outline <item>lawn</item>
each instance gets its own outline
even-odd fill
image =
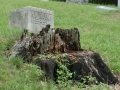
[[[40,75],[42,73],[39,73],[35,72],[37,67],[33,65],[22,64],[18,62],[20,64],[20,68],[18,69],[14,66],[12,61],[5,57],[5,51],[8,46],[12,51],[12,47],[14,44],[15,40],[19,39],[21,34],[22,30],[14,28],[10,28],[9,25],[9,16],[10,10],[19,8],[27,6],[32,6],[46,9],[54,11],[54,22],[55,28],[59,27],[62,28],[66,28],[70,29],[75,27],[79,29],[80,33],[80,39],[81,45],[83,49],[90,49],[94,51],[99,53],[104,60],[105,62],[111,70],[112,71],[116,74],[120,74],[120,60],[119,62],[120,56],[120,33],[119,35],[120,30],[120,9],[116,7],[114,6],[108,6],[113,7],[119,9],[118,11],[110,11],[100,10],[95,8],[96,4],[89,4],[85,5],[69,3],[50,1],[30,0],[0,0],[0,51],[0,56],[1,54],[0,61],[0,90],[38,90],[43,89],[48,90],[52,89],[53,90],[58,88],[52,84],[54,83],[49,83],[49,84],[41,82],[36,78],[34,80],[34,76],[36,77]],[[31,77],[30,73],[34,73],[33,77],[32,75]],[[71,88],[66,88],[69,89]]]

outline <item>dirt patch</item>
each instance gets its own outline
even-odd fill
[[[115,84],[117,85],[109,85],[109,88],[113,90],[120,90],[120,84]]]

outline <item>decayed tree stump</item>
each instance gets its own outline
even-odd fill
[[[24,60],[31,61],[32,57],[36,56],[37,54],[52,53],[56,52],[63,53],[67,53],[73,51],[79,51],[83,50],[81,48],[80,41],[79,37],[80,37],[78,29],[76,28],[69,30],[65,30],[58,28],[56,30],[52,29],[50,29],[50,25],[46,25],[46,27],[42,29],[39,33],[39,34],[30,33],[32,34],[29,37],[28,34],[28,30],[25,30],[25,28],[22,34],[21,39],[22,40],[20,40],[14,45],[13,50],[13,55],[16,56],[21,56]]]
[[[72,80],[78,81],[82,82],[81,78],[85,76],[89,76],[90,74],[95,77],[98,81],[99,82],[107,83],[109,84],[113,84],[118,83],[118,79],[110,72],[110,70],[103,61],[99,54],[93,51],[91,51],[83,50],[81,47],[80,40],[80,36],[79,32],[77,28],[71,29],[70,30],[57,28],[58,29],[52,29],[51,30],[50,25],[46,25],[46,27],[41,30],[38,34],[31,33],[30,37],[28,34],[28,31],[26,30],[23,31],[21,38],[18,42],[16,42],[13,48],[13,55],[22,57],[25,62],[30,62],[36,57],[40,54],[47,54],[45,55],[52,54],[54,57],[54,53],[58,52],[59,53],[62,55],[63,53],[67,53],[67,55],[65,58],[69,61],[69,65],[67,67],[72,73],[76,73],[77,74],[73,75]],[[57,76],[56,77],[57,63],[55,62],[55,58],[49,58],[48,57],[41,59],[39,58],[34,61],[35,64],[41,67],[42,70],[45,71],[46,75],[49,79],[56,80]]]
[[[67,67],[70,71],[71,72],[76,74],[73,74],[72,79],[73,80],[78,82],[82,82],[82,78],[86,77],[84,76],[89,76],[96,77],[96,78],[98,82],[102,82],[108,84],[115,84],[119,82],[117,78],[112,74],[110,70],[107,66],[103,61],[99,54],[93,51],[89,51],[85,50],[84,51],[80,51],[69,53],[68,54],[64,59],[69,61],[70,62],[66,64],[68,64]],[[53,58],[48,58],[47,56],[42,59],[38,58],[34,61],[36,65],[40,66],[41,67],[43,71],[45,71],[47,77],[52,80],[56,80],[57,78],[57,74],[56,76],[57,69],[58,67],[56,62],[54,61],[57,59]]]

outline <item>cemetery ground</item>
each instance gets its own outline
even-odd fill
[[[43,90],[41,89],[48,90],[55,90],[60,89],[52,82],[44,82],[40,80],[39,79],[43,72],[36,66],[31,64],[23,64],[20,58],[12,58],[12,60],[9,56],[9,53],[12,49],[13,44],[14,46],[15,40],[19,39],[23,30],[19,30],[14,28],[10,28],[8,25],[9,19],[9,14],[10,10],[27,6],[32,6],[40,8],[42,8],[54,11],[54,18],[55,28],[59,27],[62,28],[73,28],[75,27],[79,29],[81,37],[80,38],[81,42],[81,46],[82,48],[87,50],[89,49],[97,52],[101,55],[105,62],[114,74],[118,76],[119,79],[120,77],[120,45],[120,33],[119,35],[120,29],[120,9],[117,11],[111,11],[99,10],[94,7],[98,5],[92,4],[84,5],[78,4],[50,1],[46,2],[37,0],[0,0],[0,30],[0,90]],[[87,87],[88,90],[100,90],[102,89],[109,90],[108,86],[105,84],[101,84],[96,87],[94,86]],[[81,83],[79,86],[73,86],[71,87],[70,85],[63,89],[67,90],[69,89],[72,90],[76,90],[81,87]],[[113,7],[117,8],[115,6],[111,6],[109,7]],[[119,88],[119,85],[116,86]],[[116,88],[115,85],[114,88]]]

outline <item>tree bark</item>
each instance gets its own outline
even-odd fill
[[[69,29],[62,29],[58,28],[56,29],[52,29],[51,30],[50,25],[46,25],[46,27],[41,30],[38,34],[31,33],[30,37],[28,34],[28,31],[26,30],[23,31],[21,38],[18,42],[16,42],[13,48],[13,54],[11,55],[18,56],[19,56],[23,58],[24,62],[31,62],[34,58],[35,57],[42,54],[47,55],[52,54],[53,57],[56,52],[61,54],[62,55],[63,53],[67,53],[67,57],[65,58],[69,61],[69,65],[67,67],[70,71],[70,72],[74,73],[75,72],[77,74],[73,75],[72,80],[74,80],[80,82],[81,82],[83,77],[92,75],[94,78],[95,76],[99,83],[100,82],[111,84],[114,84],[118,82],[118,79],[112,74],[110,70],[104,62],[98,53],[92,51],[84,50],[81,48],[80,39],[80,35],[78,29],[76,28],[68,30]],[[57,63],[55,62],[55,58],[49,58],[48,57],[41,59],[39,58],[34,61],[35,64],[41,67],[42,70],[45,71],[47,79],[48,78],[54,80],[58,79],[57,78],[56,71],[57,73]]]
[[[80,39],[79,39],[80,37],[78,29],[76,28],[70,30],[66,30],[58,28],[56,30],[54,29],[50,29],[50,25],[46,25],[46,27],[42,29],[39,33],[40,34],[37,34],[31,33],[30,37],[28,34],[28,30],[24,30],[21,36],[21,40],[17,41],[13,48],[13,55],[16,56],[20,56],[26,61],[31,61],[32,59],[32,57],[39,55],[37,54],[52,53],[58,52],[61,53],[67,53],[73,51],[81,51]]]
[[[80,51],[69,53],[66,54],[68,55],[60,59],[67,60],[69,61],[66,66],[71,73],[73,73],[73,75],[71,79],[75,81],[76,82],[82,82],[82,79],[86,77],[84,76],[88,76],[95,77],[98,82],[100,82],[108,84],[115,84],[119,82],[117,78],[112,74],[110,70],[107,66],[103,61],[99,54],[93,51],[83,50],[85,51]],[[58,67],[58,66],[56,62],[55,63],[56,58],[49,58],[46,56],[42,59],[38,58],[33,62],[37,65],[40,66],[43,71],[45,71],[46,75],[49,79],[54,80],[54,81],[57,80],[57,72],[56,74]],[[88,83],[86,80],[86,84],[90,84],[88,79]],[[62,54],[61,55],[62,57]]]

